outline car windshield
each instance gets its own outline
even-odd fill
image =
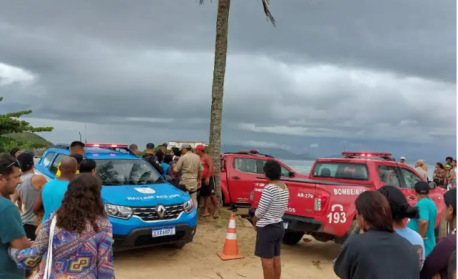
[[[119,160],[107,159],[105,160],[96,160],[96,175],[102,180],[102,185],[109,186],[132,185],[157,184],[166,183],[164,179],[159,174],[151,165],[142,159],[132,160]]]

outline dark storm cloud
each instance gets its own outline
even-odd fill
[[[279,25],[275,28],[265,21],[259,1],[232,1],[228,65],[225,89],[224,124],[228,132],[223,135],[227,138],[239,139],[241,122],[245,137],[260,140],[273,129],[264,128],[288,126],[286,131],[296,128],[319,134],[332,133],[338,137],[370,137],[374,129],[391,139],[397,136],[406,141],[425,131],[456,135],[456,106],[449,104],[457,98],[454,94],[456,45],[455,1],[362,1],[272,1],[272,10]],[[30,1],[26,4],[15,1],[0,0],[0,62],[28,70],[39,79],[35,84],[26,88],[14,86],[0,87],[0,93],[10,108],[32,108],[34,118],[114,125],[127,125],[165,129],[169,139],[189,135],[189,129],[198,129],[194,137],[207,133],[210,105],[216,2],[200,6],[194,1],[62,1],[52,0]],[[335,65],[327,70],[320,69],[320,65]],[[441,98],[433,98],[430,94],[441,94]],[[418,90],[418,98],[410,98]],[[423,80],[411,80],[416,76]]]
[[[311,1],[291,0],[286,3],[282,1],[272,1],[272,10],[277,19],[278,27],[273,29],[264,19],[258,1],[233,1],[231,14],[230,39],[231,53],[251,53],[256,51],[286,59],[290,62],[300,62],[306,59],[337,64],[357,65],[452,81],[456,78],[454,64],[449,62],[456,60],[456,1],[450,0],[439,1],[411,0],[366,1],[362,0],[346,1]],[[209,2],[202,6],[197,5],[196,1],[138,1],[134,3],[123,1],[67,1],[49,0],[24,3],[2,0],[0,4],[3,21],[32,30],[62,31],[74,35],[81,35],[129,48],[142,48],[146,46],[172,49],[213,50],[214,14],[217,5]]]

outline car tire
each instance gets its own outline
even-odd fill
[[[303,238],[304,234],[303,232],[290,232],[286,231],[284,236],[283,239],[283,243],[287,245],[295,245]]]

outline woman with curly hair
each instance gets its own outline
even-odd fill
[[[10,248],[9,252],[11,257],[21,269],[31,269],[43,263],[37,278],[41,279],[56,278],[115,278],[112,260],[112,245],[113,241],[111,224],[105,214],[104,207],[101,197],[101,182],[96,176],[89,174],[80,174],[71,181],[65,194],[61,207],[48,218],[43,225],[32,247],[24,250]]]

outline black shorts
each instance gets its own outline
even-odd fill
[[[205,179],[202,179],[202,182],[200,190],[200,195],[205,197],[206,196],[210,196],[215,195],[215,180],[214,176],[211,176],[209,179],[209,183],[207,186],[205,183]]]
[[[255,251],[255,256],[266,259],[271,259],[280,256],[281,244],[282,239],[284,235],[285,231],[282,221],[280,223],[268,225],[264,227],[257,227],[257,233]]]
[[[27,238],[32,239],[30,240],[34,241],[36,237],[35,232],[37,228],[36,226],[28,224],[24,224],[23,226],[26,233]]]

